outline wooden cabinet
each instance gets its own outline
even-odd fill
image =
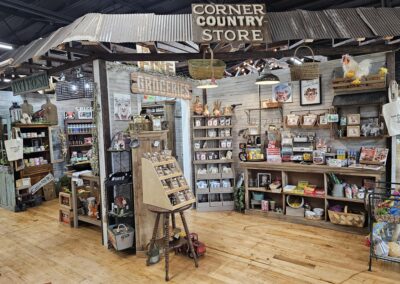
[[[91,119],[66,119],[65,122],[65,127],[67,147],[68,147],[67,160],[70,161],[72,153],[76,153],[78,158],[89,151],[92,146],[92,131],[94,127],[93,120]]]

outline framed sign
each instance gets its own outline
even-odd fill
[[[300,106],[317,105],[322,104],[321,87],[320,82],[320,78],[312,80],[301,80],[300,83]]]
[[[199,43],[210,42],[243,42],[252,43],[271,42],[271,38],[267,28],[266,8],[265,4],[192,4],[192,29],[194,41]]]
[[[182,99],[191,100],[192,96],[192,84],[184,80],[166,76],[160,75],[154,75],[141,72],[132,72],[131,75],[131,93],[137,94],[159,96],[174,98],[178,98]]]
[[[292,89],[290,84],[288,83],[281,83],[272,86],[272,100],[275,102],[279,102],[286,103],[293,102]]]
[[[76,107],[76,110],[78,119],[93,119],[93,108],[91,107]]]
[[[17,79],[12,81],[11,86],[14,95],[20,95],[40,90],[44,90],[49,88],[49,79],[46,72],[40,72],[40,73]]]

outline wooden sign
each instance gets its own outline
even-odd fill
[[[271,38],[267,28],[266,6],[262,4],[192,4],[192,29],[194,41],[199,43],[208,42],[253,42],[257,43],[266,42],[271,42]]]
[[[40,73],[32,75],[22,78],[17,79],[12,81],[11,85],[14,95],[20,95],[40,90],[44,90],[49,88],[49,80],[47,75],[44,71]]]
[[[160,75],[156,75],[148,74],[140,72],[132,72],[131,75],[131,92],[135,94],[151,95],[156,96],[160,96],[190,100],[191,100],[192,96],[192,85],[186,81],[166,76]]]
[[[54,176],[50,173],[44,177],[38,182],[29,188],[29,192],[32,194],[34,194],[41,188],[47,184],[54,180]]]

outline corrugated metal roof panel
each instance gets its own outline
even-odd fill
[[[335,10],[332,9],[328,10],[320,11],[326,14],[337,34],[339,38],[345,39],[346,38],[352,38],[373,37],[374,35],[370,29],[360,17],[355,9],[337,9]]]
[[[399,9],[395,8],[356,8],[359,15],[370,28],[376,36],[394,36],[400,34],[400,18],[398,13]]]
[[[307,38],[307,34],[303,22],[302,17],[299,11],[291,11],[289,12],[276,12],[268,13],[269,22],[271,35],[273,43],[274,42],[288,40],[290,39],[295,40]]]
[[[330,21],[327,16],[319,11],[308,11],[302,10],[300,11],[305,28],[307,27],[306,31],[308,36],[306,37],[309,39],[326,39],[337,38],[338,36],[335,30],[332,26]]]

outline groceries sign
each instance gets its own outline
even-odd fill
[[[192,27],[194,42],[257,42],[259,43],[271,41],[267,28],[266,7],[264,4],[192,4],[192,16],[193,22]]]
[[[156,96],[160,96],[190,100],[192,96],[192,87],[191,83],[181,79],[160,75],[156,75],[148,74],[141,72],[132,72],[131,75],[131,92],[135,94],[139,94]]]

